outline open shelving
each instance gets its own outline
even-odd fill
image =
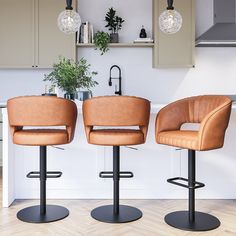
[[[154,43],[111,43],[110,42],[109,47],[154,47]],[[78,47],[95,47],[95,44],[89,43],[90,44],[79,43],[75,45]]]

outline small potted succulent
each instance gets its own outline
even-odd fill
[[[78,97],[79,92],[81,98],[85,98],[89,97],[88,94],[92,94],[90,88],[95,86],[99,83],[93,80],[93,76],[97,74],[97,72],[90,72],[90,64],[88,64],[87,60],[83,58],[77,62],[70,59],[67,59],[63,57],[59,57],[59,62],[53,65],[53,71],[47,75],[44,76],[44,81],[48,81],[51,83],[51,87],[57,87],[65,92],[64,96],[65,98],[73,100]],[[85,89],[87,91],[81,91],[81,89]],[[85,93],[82,96],[81,93]]]
[[[101,55],[102,55],[108,51],[109,50],[108,46],[109,40],[110,42],[110,38],[109,34],[103,31],[99,31],[94,35],[94,39],[95,49],[96,51],[97,49],[101,51]]]
[[[110,42],[113,43],[117,43],[119,42],[119,38],[118,31],[121,30],[122,26],[122,25],[124,22],[124,20],[120,17],[116,15],[116,11],[112,8],[109,8],[108,12],[106,13],[105,20],[107,23],[108,24],[104,27],[108,27],[108,30],[111,31],[110,36]]]

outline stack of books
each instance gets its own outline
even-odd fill
[[[135,40],[134,39],[134,43],[152,43],[155,41],[153,39],[149,38],[139,38]]]
[[[93,31],[93,26],[90,22],[86,21],[85,23],[82,23],[79,31],[77,37],[77,43],[82,43],[86,44],[93,43],[94,32]]]

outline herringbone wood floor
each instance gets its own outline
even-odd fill
[[[49,203],[62,205],[67,207],[70,211],[70,215],[64,220],[48,224],[31,224],[22,222],[16,219],[16,215],[17,211],[27,206],[38,204],[38,201],[26,200],[16,201],[10,208],[0,208],[0,236],[74,236],[186,236],[191,235],[208,236],[236,236],[236,200],[201,200],[197,201],[197,209],[206,212],[213,214],[221,220],[221,226],[216,230],[205,233],[194,233],[181,231],[170,227],[164,223],[163,218],[168,212],[185,209],[186,207],[186,201],[182,200],[125,200],[121,203],[137,207],[143,211],[143,218],[135,222],[124,224],[108,224],[99,222],[90,217],[90,213],[91,209],[104,204],[109,204],[111,200],[50,200]]]
[[[174,229],[165,224],[163,220],[164,215],[171,211],[186,208],[186,201],[178,200],[126,200],[121,202],[137,207],[143,211],[143,218],[135,222],[120,225],[101,223],[96,221],[90,217],[90,212],[94,207],[109,203],[109,200],[64,200],[48,201],[51,203],[62,205],[67,207],[70,211],[70,216],[63,220],[53,223],[40,225],[24,223],[16,219],[16,212],[21,208],[32,205],[37,204],[37,201],[28,201],[15,201],[13,205],[10,208],[0,209],[0,236],[29,236],[33,235],[42,236],[78,236],[82,235],[93,236],[173,236],[202,235],[217,236],[229,236],[236,235],[236,201],[232,200],[219,200],[215,201],[203,200],[197,201],[197,208],[202,211],[211,213],[218,217],[221,221],[221,226],[217,230],[206,233],[196,233],[186,232]]]

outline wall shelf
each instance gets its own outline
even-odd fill
[[[154,43],[111,43],[110,42],[109,47],[154,47]],[[75,45],[78,47],[95,47],[95,45],[91,43],[88,44],[80,43]]]

